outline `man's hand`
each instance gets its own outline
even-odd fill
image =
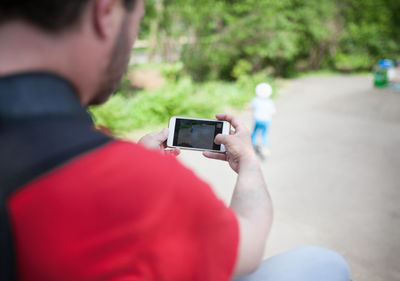
[[[162,131],[158,132],[154,132],[146,135],[140,139],[138,143],[150,149],[160,150],[161,152],[170,154],[175,156],[179,155],[180,151],[181,150],[177,149],[166,150],[167,146],[166,145],[166,141],[168,137],[169,132],[169,128],[164,128]]]
[[[216,136],[215,141],[216,144],[221,144],[225,145],[226,150],[226,154],[209,152],[204,152],[203,155],[209,158],[222,160],[227,161],[233,170],[238,173],[242,164],[249,161],[256,162],[258,161],[252,145],[250,132],[235,116],[227,114],[217,114],[216,116],[218,120],[230,122],[234,130],[230,135],[224,135],[220,134]]]
[[[235,275],[247,274],[255,270],[258,266],[262,259],[265,245],[272,223],[272,204],[264,180],[261,168],[258,160],[253,149],[249,131],[236,117],[226,114],[218,114],[216,117],[220,120],[229,121],[236,130],[229,135],[218,135],[215,139],[215,143],[220,144],[224,144],[227,152],[225,154],[206,152],[203,154],[209,158],[224,160],[228,161],[232,169],[238,173],[238,177],[232,198],[231,207],[236,214],[238,220],[240,233],[239,254],[235,270]]]

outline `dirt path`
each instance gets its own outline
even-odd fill
[[[282,92],[277,102],[278,113],[273,122],[270,134],[272,156],[262,165],[273,198],[275,209],[275,219],[272,234],[267,246],[266,257],[300,245],[309,244],[325,246],[342,254],[349,262],[354,280],[389,281],[396,281],[400,280],[400,117],[400,93],[373,90],[370,76],[315,76],[291,81]],[[193,168],[202,178],[211,183],[220,197],[228,203],[235,181],[235,175],[225,163],[203,159],[199,153],[185,152],[180,157],[185,164]],[[248,125],[252,127],[251,112],[244,112],[241,117]]]

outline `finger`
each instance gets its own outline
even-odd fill
[[[215,138],[214,142],[218,145],[222,144],[226,145],[228,143],[230,136],[226,135],[218,134]]]
[[[179,155],[181,151],[179,150],[181,149],[175,148],[174,149],[166,150],[165,151],[166,154],[170,155],[175,156],[175,157]]]
[[[158,145],[163,146],[163,143],[166,142],[167,139],[169,134],[169,130],[168,128],[164,128],[164,129],[158,132],[152,133],[148,135],[158,144]]]
[[[160,131],[158,135],[160,143],[161,142],[165,142],[163,141],[167,140],[169,133],[169,129],[167,128],[165,128],[161,131]]]
[[[206,151],[202,153],[204,154],[203,155],[208,158],[213,159],[225,161],[227,160],[227,158],[226,154],[222,153],[217,153]]]
[[[221,114],[217,114],[216,117],[217,119],[223,121],[227,121],[237,130],[239,130],[244,126],[239,120],[236,116],[229,114],[223,113],[219,113]]]
[[[165,141],[161,144],[161,148],[163,149],[167,149],[168,148],[167,141]]]
[[[181,152],[181,150],[179,148],[175,148],[175,150],[174,148],[172,152],[174,156],[178,156]]]

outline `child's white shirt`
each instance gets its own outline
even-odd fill
[[[274,102],[269,98],[267,98],[257,97],[252,100],[251,104],[253,111],[253,116],[256,121],[267,121],[265,122],[271,121],[272,117],[272,115],[275,114],[275,110],[276,111]]]

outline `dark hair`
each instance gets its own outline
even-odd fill
[[[0,0],[0,25],[10,20],[17,19],[24,20],[41,28],[47,31],[54,32],[58,32],[72,26],[78,22],[84,9],[91,0]],[[136,0],[124,0],[125,7],[129,10],[133,10]]]

